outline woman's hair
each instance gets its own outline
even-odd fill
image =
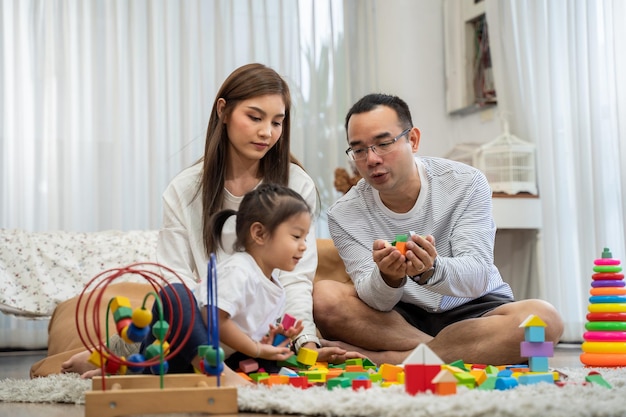
[[[288,186],[289,178],[290,162],[302,167],[301,163],[290,153],[290,131],[291,97],[288,85],[284,79],[274,70],[262,64],[252,63],[238,68],[225,80],[217,94],[213,105],[207,129],[202,175],[198,190],[202,198],[203,214],[203,235],[208,255],[208,243],[211,233],[211,215],[222,208],[224,197],[224,186],[229,147],[229,140],[226,127],[222,118],[228,118],[232,113],[234,108],[242,101],[265,95],[282,95],[285,107],[285,116],[282,123],[283,127],[281,137],[260,161],[259,175],[266,181]],[[225,102],[221,119],[218,114],[218,101],[221,97]]]
[[[211,235],[207,242],[207,249],[209,253],[214,252],[222,245],[221,236],[224,224],[230,216],[236,215],[236,240],[233,247],[234,251],[244,251],[249,238],[251,226],[257,222],[263,225],[271,237],[278,226],[293,216],[302,213],[311,213],[311,209],[301,195],[288,187],[273,183],[261,183],[258,187],[245,195],[237,211],[226,209],[216,212],[211,218]]]

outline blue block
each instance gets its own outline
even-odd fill
[[[495,389],[500,390],[506,390],[514,388],[518,385],[518,381],[513,377],[497,377],[495,385]]]
[[[529,385],[538,383],[543,382],[554,384],[554,377],[552,373],[539,373],[537,374],[523,374],[518,377],[518,381],[520,385]]]
[[[531,326],[525,328],[525,340],[529,342],[545,342],[545,328],[541,326]]]
[[[531,372],[548,372],[549,368],[548,363],[548,358],[546,357],[530,357],[529,360],[529,367]]]

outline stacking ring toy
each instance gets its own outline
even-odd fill
[[[626,322],[614,321],[598,321],[594,322],[588,322],[585,324],[585,328],[590,331],[598,331],[621,332],[626,332]]]
[[[603,272],[605,273],[598,273],[592,274],[592,279],[595,280],[621,280],[625,277],[623,273],[609,273]]]
[[[591,286],[595,288],[598,287],[622,287],[626,286],[626,282],[622,280],[596,280],[592,281]]]
[[[620,263],[621,262],[617,259],[607,258],[599,258],[594,261],[594,265],[619,265]]]
[[[613,313],[610,312],[606,313],[588,313],[586,316],[587,320],[591,322],[596,321],[626,321],[626,313],[615,312]]]
[[[592,313],[609,313],[622,312],[626,312],[626,304],[614,303],[602,303],[598,304],[592,304],[588,305],[588,311]]]
[[[626,332],[618,331],[588,331],[583,334],[583,340],[591,342],[626,342]]]
[[[626,356],[621,354],[608,354],[586,353],[582,353],[580,357],[581,362],[587,366],[604,367],[617,367],[626,366]]]
[[[621,271],[622,270],[621,266],[607,265],[598,265],[593,267],[593,271],[595,272],[602,273],[617,273]]]
[[[622,287],[599,287],[595,288],[591,288],[589,292],[591,296],[592,295],[594,296],[607,295],[626,295],[626,288]]]
[[[626,342],[584,342],[581,346],[582,351],[588,353],[614,354],[626,354]]]
[[[597,304],[598,303],[626,303],[626,296],[612,295],[602,295],[600,296],[593,296],[589,297],[589,303]]]

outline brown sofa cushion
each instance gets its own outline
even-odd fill
[[[74,297],[59,304],[54,311],[48,327],[48,356],[34,364],[31,368],[31,378],[55,374],[61,372],[61,364],[75,354],[85,350],[76,328],[75,312],[78,305],[78,297]],[[314,280],[331,279],[344,283],[351,281],[345,270],[345,267],[331,239],[317,239],[318,259],[318,266]],[[108,300],[115,296],[122,295],[128,297],[133,308],[140,307],[146,294],[152,290],[151,286],[146,283],[113,283],[106,288],[102,296],[102,300]],[[106,302],[101,302],[99,316],[102,323],[106,313]],[[109,333],[116,331],[113,318],[109,316]],[[94,337],[93,323],[88,322],[89,334]],[[86,299],[82,300],[81,307],[85,307]]]
[[[31,368],[31,378],[59,373],[61,369],[61,364],[75,354],[85,350],[76,327],[76,310],[78,306],[79,297],[73,297],[59,304],[55,309],[48,327],[48,346],[47,357],[35,363]],[[113,297],[122,295],[129,298],[132,308],[141,307],[144,297],[153,289],[148,283],[123,282],[110,284],[103,292],[99,315],[101,324],[106,314],[107,302]],[[92,320],[87,320],[87,331],[91,338],[96,338]],[[109,333],[116,332],[114,318],[109,314]],[[82,314],[87,300],[83,298],[80,304]],[[151,303],[147,303],[153,298],[148,297],[146,306],[151,308]],[[83,330],[81,321],[81,333],[86,337]]]

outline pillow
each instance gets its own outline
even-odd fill
[[[31,378],[56,374],[61,371],[61,364],[75,354],[86,350],[79,336],[76,324],[76,312],[79,302],[78,296],[62,302],[58,305],[54,311],[48,327],[48,348],[47,357],[35,363],[31,368]],[[103,333],[106,328],[104,322],[108,301],[115,296],[126,296],[129,300],[133,309],[141,306],[146,295],[153,290],[150,284],[146,283],[123,282],[108,285],[102,293],[100,305],[99,318]],[[85,339],[89,334],[92,339],[96,337],[93,320],[87,319],[87,336],[83,330],[83,322],[81,321],[81,332]],[[109,335],[116,332],[115,322],[111,314],[109,314]],[[81,314],[87,304],[86,293],[80,301]],[[146,301],[146,307],[151,309],[153,297],[149,297]],[[89,301],[90,307],[95,303],[93,298]]]
[[[331,279],[343,283],[352,283],[350,278],[345,270],[345,266],[339,255],[338,251],[334,245],[332,239],[327,239],[317,238],[318,264],[314,280],[315,281],[326,279]]]

